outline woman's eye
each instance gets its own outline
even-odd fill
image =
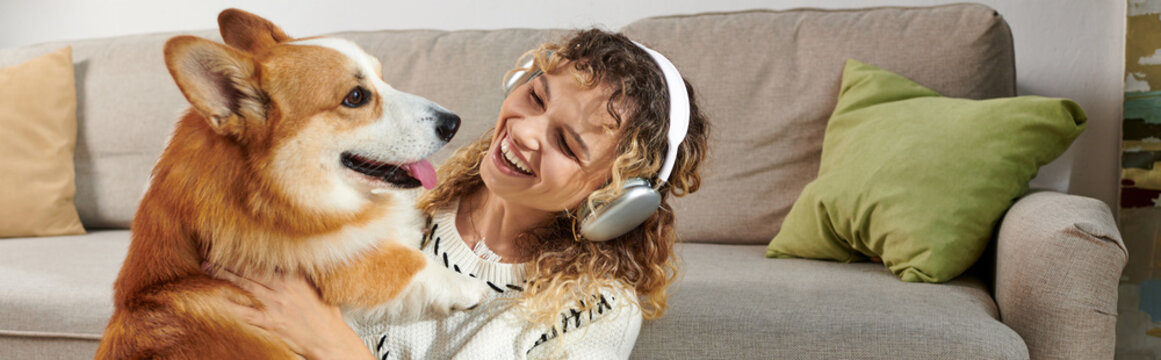
[[[536,93],[535,89],[533,86],[529,86],[529,92],[530,96],[532,99],[537,105],[538,106],[542,108],[544,107],[544,103],[542,99]]]
[[[563,134],[562,133],[559,137],[560,146],[563,152],[568,156],[572,158],[576,158],[576,157],[575,153],[571,150]]]
[[[361,87],[355,87],[345,96],[342,102],[342,105],[347,107],[354,108],[360,107],[366,103],[369,97],[367,93],[367,90]]]

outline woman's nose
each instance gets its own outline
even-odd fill
[[[527,150],[539,150],[540,145],[546,131],[546,120],[541,116],[532,116],[523,118],[520,122],[514,124],[510,131],[512,140],[521,148]]]

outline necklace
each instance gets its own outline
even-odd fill
[[[473,253],[482,259],[487,261],[494,262],[501,262],[502,257],[490,250],[485,243],[483,238],[481,238],[472,249]]]
[[[483,234],[480,228],[476,225],[473,214],[469,211],[468,217],[469,223],[472,227],[472,231],[479,237],[472,249],[473,253],[482,259],[493,262],[500,262],[503,258],[487,247],[486,242],[486,238]]]

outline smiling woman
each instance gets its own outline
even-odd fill
[[[421,200],[421,206],[435,217],[433,233],[452,235],[477,252],[498,254],[507,263],[519,263],[527,272],[519,293],[504,295],[517,300],[517,314],[533,329],[543,329],[533,347],[601,316],[578,319],[577,314],[604,314],[609,310],[639,314],[594,321],[587,335],[571,335],[546,348],[585,354],[604,354],[608,357],[627,357],[640,322],[633,317],[658,318],[665,310],[667,289],[676,271],[673,254],[673,215],[666,197],[694,192],[700,185],[699,167],[705,155],[708,124],[698,108],[688,83],[688,99],[690,110],[688,134],[678,146],[673,176],[666,180],[657,178],[666,157],[670,94],[660,67],[647,53],[622,35],[593,30],[580,32],[562,44],[547,44],[530,52],[532,73],[538,70],[544,75],[514,85],[502,106],[494,131],[456,153],[440,170],[445,182]],[[580,235],[578,215],[619,196],[630,178],[652,179],[663,195],[660,209],[634,230],[607,242],[592,242]],[[610,329],[619,347],[594,346]],[[445,234],[438,220],[450,212],[454,229]],[[552,350],[537,349],[542,355]]]

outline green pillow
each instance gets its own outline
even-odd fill
[[[795,257],[853,262],[876,256],[895,274],[907,282],[945,282],[967,270],[982,255],[998,221],[1016,198],[1025,194],[1039,167],[1059,156],[1084,129],[1086,117],[1082,109],[1070,100],[1028,96],[985,100],[946,98],[899,75],[850,59],[844,70],[838,102],[826,129],[818,177],[805,187],[767,249],[767,257]]]

